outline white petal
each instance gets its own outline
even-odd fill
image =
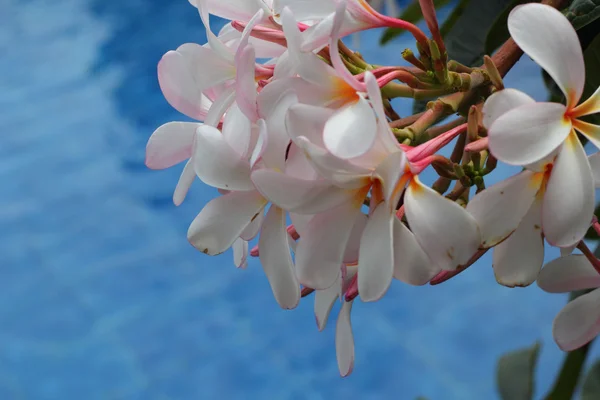
[[[344,302],[338,316],[336,327],[336,335],[335,339],[336,347],[336,353],[339,371],[342,376],[348,376],[352,371],[354,364],[354,342],[351,324],[351,311],[353,302]]]
[[[594,211],[595,198],[594,191],[594,179],[584,150],[576,135],[572,133],[566,141],[555,162],[548,182],[544,199],[542,214],[542,221],[543,231],[547,241],[554,246],[563,247],[573,245],[583,238],[590,225]]]
[[[264,155],[263,159],[269,168],[284,170],[286,151],[290,142],[290,137],[286,129],[286,115],[291,106],[298,103],[298,98],[294,91],[290,90],[283,93],[273,110],[263,117],[267,123],[268,135],[268,146]]]
[[[230,20],[238,20],[246,22],[250,20],[250,19],[259,9],[258,2],[254,1],[238,0],[206,0],[207,7],[209,13],[222,18]],[[188,0],[193,6],[197,7],[196,0]]]
[[[360,244],[364,229],[365,229],[368,219],[367,215],[361,213],[356,220],[354,225],[349,239],[346,248],[344,256],[344,264],[350,264],[357,263],[359,255]]]
[[[336,207],[343,203],[351,200],[354,193],[352,190],[344,189],[336,187],[324,179],[312,180],[299,179],[273,170],[263,169],[252,172],[252,180],[260,192],[273,203],[288,211],[304,214],[316,214]]]
[[[477,194],[468,204],[466,209],[476,220],[480,229],[482,240],[481,246],[486,248],[494,246],[502,241],[515,230],[531,206],[543,180],[543,174],[531,172],[527,170],[494,185]]]
[[[199,124],[186,122],[169,122],[159,127],[151,136],[146,147],[146,154],[145,165],[152,169],[163,169],[168,168],[191,157],[193,141],[196,130]]]
[[[318,178],[318,174],[306,157],[305,153],[295,143],[291,143],[288,152],[288,157],[286,161],[285,171],[286,175],[307,180],[314,180]]]
[[[300,103],[318,106],[323,106],[327,101],[330,93],[322,87],[310,83],[299,77],[293,77],[274,80],[264,87],[258,96],[257,101],[260,116],[268,115],[274,109],[284,92],[291,90],[296,94]]]
[[[512,165],[521,165],[530,164],[538,161],[554,151],[567,137],[571,129],[571,123],[564,116],[566,110],[563,105],[555,103],[535,103],[518,107],[504,114],[495,121],[489,129],[489,147],[492,153],[500,160]]]
[[[325,289],[332,285],[340,275],[340,267],[343,261],[345,250],[354,224],[360,212],[361,203],[356,201],[342,204],[336,208],[312,217],[306,228],[306,234],[301,233],[301,237],[296,251],[296,266],[298,278],[303,285],[316,289]]]
[[[567,293],[573,291],[600,287],[600,274],[596,271],[587,258],[583,255],[570,255],[555,259],[544,266],[537,281],[538,286],[543,290],[550,293]]]
[[[374,147],[381,147],[382,152],[396,152],[398,148],[398,142],[390,128],[386,117],[380,90],[377,80],[371,72],[367,71],[364,78],[367,88],[368,96],[378,121],[378,129]]]
[[[491,95],[485,102],[482,110],[483,118],[483,125],[489,129],[494,121],[507,112],[517,107],[535,102],[536,101],[526,94],[516,89],[507,88]]]
[[[434,264],[441,269],[448,270],[455,270],[458,266],[467,262],[477,250],[481,241],[480,233],[475,220],[469,213],[456,203],[449,200],[440,195],[432,189],[420,183],[416,176],[410,183],[405,195],[405,205],[406,215],[410,228],[419,243]]]
[[[256,191],[247,191],[245,192],[232,192],[214,199],[207,204],[193,221],[188,230],[188,240],[195,247],[206,254],[213,255],[222,253],[232,245],[252,219],[259,213],[266,204],[266,200]]]
[[[266,123],[263,119],[257,120],[257,124],[258,131],[256,143],[251,155],[250,160],[250,167],[254,168],[258,160],[262,158],[269,144],[269,140]]]
[[[600,112],[600,85],[596,90],[591,96],[578,106],[574,110],[573,115],[577,117],[598,113]]]
[[[314,313],[319,331],[321,331],[325,328],[331,311],[335,302],[339,298],[341,287],[341,276],[333,285],[326,289],[315,291]]]
[[[265,215],[262,209],[250,222],[244,229],[240,235],[240,238],[244,240],[249,241],[255,238],[258,234],[262,226],[265,216]]]
[[[366,226],[360,243],[359,258],[358,288],[361,299],[366,302],[379,300],[387,291],[390,286],[392,280],[394,269],[393,235],[394,213],[385,202],[381,202],[370,216]]]
[[[600,188],[600,152],[592,155],[588,157],[588,158],[594,179],[595,185],[596,188]]]
[[[200,126],[197,131],[196,141],[194,155],[194,169],[199,178],[205,183],[214,187],[230,190],[252,190],[254,187],[250,179],[250,164],[244,159],[229,145],[220,131],[215,128],[208,126]]]
[[[372,146],[377,132],[377,128],[375,115],[369,103],[363,98],[359,97],[355,103],[345,106],[339,110],[329,119],[325,125],[323,136],[323,140],[327,149],[334,155],[340,158],[345,159],[357,157],[366,153]]]
[[[192,160],[190,159],[186,164],[183,169],[173,194],[173,203],[177,206],[181,205],[185,198],[192,184],[196,177]]]
[[[333,110],[323,107],[314,106],[303,104],[298,104],[291,107],[286,117],[286,126],[289,136],[293,140],[301,136],[306,137],[311,143],[324,148],[323,137],[323,133],[325,125],[334,112]]]
[[[248,246],[248,242],[238,237],[232,246],[234,255],[234,263],[236,267],[241,268],[246,268],[247,266]]]
[[[251,129],[252,125],[250,121],[239,108],[237,104],[233,104],[225,116],[223,124],[222,134],[228,144],[239,154],[240,158],[245,158],[247,155],[249,150],[251,135]]]
[[[239,106],[243,113],[247,116],[250,121],[255,121],[258,119],[256,102],[257,96],[257,92],[255,80],[255,51],[251,44],[246,46],[246,47],[240,50],[236,59],[236,99]]]
[[[394,225],[394,278],[411,285],[423,285],[427,283],[442,270],[435,266],[421,247],[412,232],[397,218],[395,218]]]
[[[543,68],[544,68],[562,90],[568,100],[569,105],[574,106],[579,102],[585,82],[585,69],[581,46],[577,35],[571,24],[561,12],[550,6],[537,4],[529,4],[514,8],[508,17],[508,28],[511,36],[520,48]]]
[[[554,320],[553,329],[553,335],[556,342],[561,349],[565,351],[572,351],[584,345],[597,336],[600,332],[600,289],[597,289],[587,294],[583,295],[568,303],[559,313]]]
[[[399,150],[389,155],[383,162],[381,162],[376,169],[374,175],[379,178],[383,188],[384,194],[384,200],[389,203],[393,204],[398,201],[401,194],[401,191],[394,192],[399,181],[402,175],[405,173],[406,159],[405,153]]]
[[[288,7],[297,21],[306,21],[319,20],[327,16],[335,11],[335,2],[328,0],[273,0],[273,9],[276,14],[281,14],[284,7]]]
[[[541,199],[537,199],[533,204],[515,231],[503,242],[499,244],[494,248],[493,257],[493,266],[496,279],[499,283],[505,286],[512,287],[518,286],[523,287],[527,286],[534,282],[538,275],[543,263],[544,255],[544,248],[541,230]]]
[[[285,214],[283,210],[276,206],[271,206],[265,218],[261,231],[259,242],[259,255],[262,266],[271,286],[275,298],[280,306],[285,309],[292,309],[296,307],[300,298],[300,289],[295,275],[294,268],[288,244],[287,237],[288,236],[285,223]]]

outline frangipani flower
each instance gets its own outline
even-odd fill
[[[581,239],[589,227],[594,207],[593,177],[585,152],[576,135],[575,129],[586,136],[595,146],[600,146],[600,127],[581,121],[580,117],[600,111],[600,92],[596,91],[588,100],[578,106],[585,82],[585,71],[582,53],[576,33],[567,19],[553,7],[537,4],[527,4],[516,8],[509,15],[508,26],[512,37],[523,50],[547,71],[564,93],[567,100],[566,105],[554,103],[536,103],[525,95],[515,91],[502,91],[489,98],[486,107],[488,113],[498,118],[489,127],[489,146],[492,153],[500,160],[512,165],[522,165],[532,170],[537,170],[555,157],[552,167],[552,173],[547,183],[544,205],[542,209],[542,223],[545,236],[550,244],[561,247],[571,246]],[[505,104],[519,104],[506,113],[502,113]]]
[[[549,293],[566,293],[579,290],[590,289],[594,290],[577,298],[569,303],[559,312],[554,321],[553,328],[553,335],[556,342],[563,351],[572,351],[586,344],[600,333],[600,274],[584,255],[571,255],[559,258],[549,263],[542,269],[537,282],[539,287]]]

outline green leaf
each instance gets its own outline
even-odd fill
[[[576,30],[577,30],[589,24],[600,17],[600,0],[574,0],[569,7],[565,14]]]
[[[581,101],[588,99],[600,85],[600,34],[598,34],[584,50],[584,58],[586,74],[586,80]],[[590,116],[582,118],[591,123],[600,124],[600,115],[597,114]]]
[[[585,378],[582,387],[581,396],[581,400],[595,400],[600,399],[600,361],[597,361],[590,369]]]
[[[408,22],[415,23],[420,21],[423,17],[418,0],[416,0],[407,6],[398,18],[404,20]],[[386,44],[391,40],[401,35],[406,31],[402,29],[396,28],[389,28],[385,30],[380,39],[380,44]],[[433,3],[436,8],[441,7],[449,3],[452,0],[434,0]]]
[[[531,1],[525,0],[513,0],[495,20],[487,34],[485,44],[485,54],[491,54],[505,42],[510,36],[507,25],[508,16],[511,10],[518,5],[526,3]]]
[[[530,400],[533,398],[534,384],[534,373],[540,349],[540,345],[537,341],[532,347],[510,352],[502,356],[498,362],[497,371],[497,383],[501,398],[504,400]]]
[[[451,13],[444,22],[440,28],[441,37],[445,37],[448,33],[454,26],[463,14],[467,6],[471,0],[460,0]]]

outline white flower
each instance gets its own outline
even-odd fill
[[[503,90],[490,97],[486,103],[488,118],[493,121],[489,127],[489,147],[495,157],[509,164],[525,166],[531,170],[539,172],[551,165],[551,174],[547,182],[542,210],[542,223],[544,234],[550,244],[561,247],[571,246],[582,238],[588,228],[594,209],[593,175],[584,150],[576,135],[576,129],[596,145],[600,147],[600,127],[581,121],[580,117],[600,111],[600,94],[598,90],[584,103],[577,105],[582,94],[585,81],[584,61],[576,33],[567,19],[557,10],[549,6],[537,4],[527,4],[514,9],[509,16],[508,25],[512,38],[525,52],[547,71],[561,89],[567,100],[567,106],[555,103],[536,103],[521,92]],[[507,105],[511,110],[505,113]]]
[[[570,302],[559,312],[554,321],[553,328],[553,335],[556,342],[563,351],[572,351],[582,346],[590,341],[600,333],[600,272],[596,270],[584,255],[571,255],[559,258],[547,264],[542,270],[537,282],[540,288],[547,292],[554,293],[566,293],[578,290],[589,289],[595,289],[589,293],[583,295]]]

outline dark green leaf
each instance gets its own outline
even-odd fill
[[[511,10],[518,5],[530,2],[529,0],[513,0],[496,19],[488,32],[485,43],[485,54],[491,54],[505,42],[510,36],[507,25],[508,16]]]
[[[540,347],[540,343],[535,343],[532,347],[510,352],[502,356],[498,362],[497,371],[497,383],[501,398],[504,400],[530,400],[533,398],[534,382],[534,372],[538,357]]]
[[[595,400],[600,399],[600,361],[597,361],[590,369],[584,380],[582,387],[581,396],[581,400]]]
[[[586,75],[586,80],[581,102],[590,97],[600,85],[600,34],[598,34],[584,50],[584,56]],[[600,124],[600,115],[597,114],[583,118],[587,121],[596,124]]]
[[[445,37],[448,33],[451,30],[462,15],[467,6],[471,0],[460,0],[451,13],[444,22],[440,28],[441,37]]]
[[[600,0],[574,0],[569,7],[566,13],[567,19],[568,17],[575,29],[579,29],[599,18],[600,18]]]
[[[397,17],[408,22],[415,23],[420,21],[423,17],[419,4],[418,0],[415,0],[405,8],[401,15]],[[405,30],[397,28],[387,28],[380,39],[380,44],[384,44],[406,32]],[[450,2],[450,0],[434,0],[434,4],[436,8],[444,6]]]

